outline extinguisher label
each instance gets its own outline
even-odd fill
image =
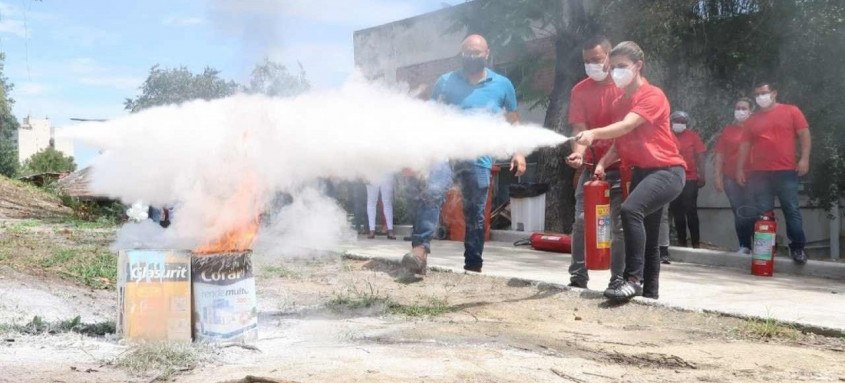
[[[562,238],[559,236],[543,236],[542,235],[541,240],[556,241],[558,241]]]
[[[752,258],[755,260],[771,260],[773,257],[773,248],[775,244],[775,233],[756,232],[754,235],[754,246]]]
[[[611,244],[611,230],[610,209],[610,205],[596,205],[596,249],[609,249]]]

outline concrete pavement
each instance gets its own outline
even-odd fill
[[[845,280],[814,277],[776,272],[774,277],[757,277],[737,268],[723,267],[674,262],[661,268],[660,298],[657,304],[688,310],[706,311],[746,317],[769,318],[823,330],[828,329],[845,334]],[[568,267],[571,259],[569,254],[542,252],[525,247],[514,247],[509,242],[488,242],[485,246],[483,275],[512,278],[564,285],[569,283]],[[410,242],[360,239],[342,246],[346,254],[366,258],[375,258],[398,262],[410,248]],[[463,272],[463,243],[450,241],[434,241],[427,266]],[[610,271],[590,271],[589,290],[604,291],[610,279]],[[637,298],[638,302],[654,304],[654,300]]]

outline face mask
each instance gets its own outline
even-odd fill
[[[599,82],[604,80],[608,77],[608,72],[604,70],[604,64],[585,64],[585,71],[588,76],[595,81]]]
[[[483,71],[486,65],[486,58],[482,56],[468,56],[462,55],[462,66],[464,73],[471,74],[475,74]]]
[[[774,101],[773,100],[771,92],[766,94],[763,94],[756,96],[756,100],[755,100],[758,105],[763,108],[767,108],[772,105]]]
[[[672,130],[676,133],[681,133],[687,129],[687,125],[682,123],[673,123],[672,126]]]
[[[749,110],[735,110],[734,113],[735,119],[740,122],[742,122],[746,120],[750,115],[751,114]]]
[[[616,86],[620,88],[624,88],[628,86],[632,82],[634,78],[634,72],[629,68],[614,68],[611,74],[613,80]]]

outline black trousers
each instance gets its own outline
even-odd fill
[[[687,180],[681,194],[674,200],[670,203],[669,210],[673,217],[678,240],[680,246],[687,246],[687,229],[689,229],[689,237],[693,247],[698,248],[700,243],[699,218],[697,212],[698,186],[696,180]]]
[[[660,259],[658,249],[659,229],[663,207],[677,197],[683,189],[685,174],[683,167],[674,166],[666,168],[642,169],[635,169],[633,173],[631,191],[628,197],[622,204],[621,211],[626,253],[625,276],[628,280],[636,279],[643,282],[643,296],[656,299],[658,295],[659,285]]]

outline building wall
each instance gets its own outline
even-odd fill
[[[55,135],[50,119],[40,119],[29,117],[25,117],[17,132],[18,157],[20,162],[22,163],[38,152],[49,147],[51,138]],[[57,150],[69,156],[73,156],[74,150],[73,141],[61,139],[55,141],[54,145]]]

